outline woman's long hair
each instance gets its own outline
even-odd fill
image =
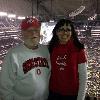
[[[57,30],[61,27],[65,25],[64,24],[72,26],[71,27],[71,31],[72,35],[71,36],[73,40],[75,46],[79,49],[83,49],[84,47],[85,46],[81,43],[80,42],[78,39],[77,35],[74,28],[73,22],[67,19],[60,19],[55,26],[52,32],[53,34],[53,36],[50,42],[49,43],[48,47],[49,49],[50,54],[51,53],[53,49],[59,42],[58,36],[56,34]]]

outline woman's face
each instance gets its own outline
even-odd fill
[[[39,44],[40,38],[40,28],[36,28],[30,27],[30,28],[22,32],[24,42],[29,48],[33,48]]]
[[[71,38],[71,33],[72,35],[71,30],[71,26],[69,25],[64,24],[64,26],[60,27],[57,31],[57,33],[56,33],[59,39],[59,42],[62,44],[66,44],[69,39]]]

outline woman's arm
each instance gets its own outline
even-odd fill
[[[78,68],[79,76],[79,88],[77,100],[84,100],[85,98],[86,89],[87,81],[87,63],[80,63],[82,64],[78,64]]]

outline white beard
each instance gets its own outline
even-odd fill
[[[24,42],[28,47],[34,47],[38,45],[39,43],[39,39],[34,40],[36,39],[33,40],[29,39],[25,39]]]

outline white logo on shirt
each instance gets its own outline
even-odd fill
[[[58,56],[56,62],[58,65],[62,66],[66,66],[67,64],[66,63],[67,55],[66,54],[63,56]]]

